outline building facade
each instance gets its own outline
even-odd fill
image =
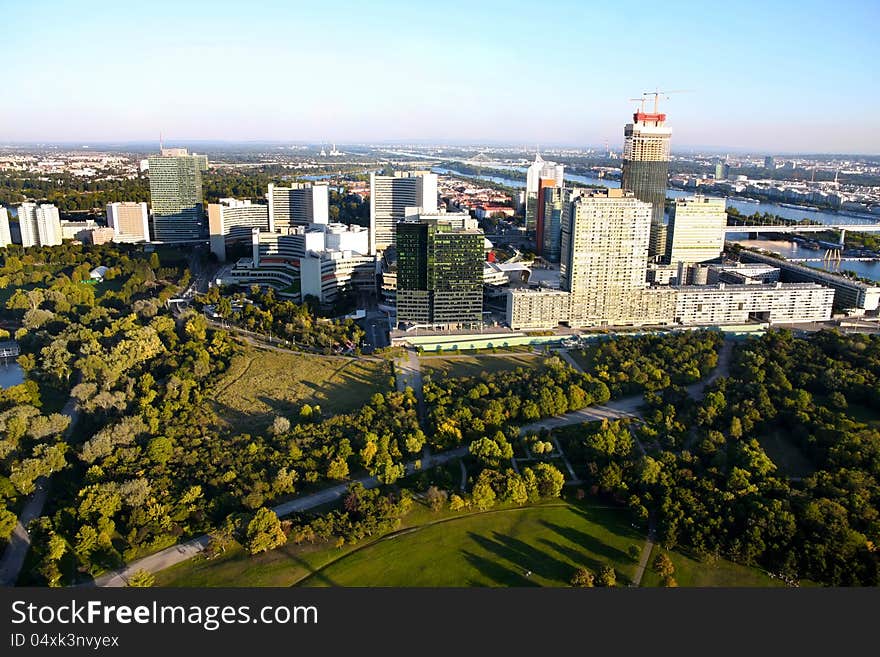
[[[217,204],[208,204],[208,219],[210,246],[211,250],[221,262],[226,261],[226,248],[228,244],[235,242],[250,242],[253,227],[268,232],[269,228],[269,219],[268,206],[261,204],[253,204],[248,200],[240,200],[232,198],[223,198]]]
[[[162,154],[148,157],[151,200],[153,215],[153,232],[155,240],[163,242],[176,242],[197,240],[206,236],[203,214],[202,183],[201,175],[206,165],[206,156],[188,155],[186,149],[162,149]]]
[[[661,113],[647,113],[639,111],[633,115],[633,123],[625,125],[624,134],[625,139],[622,161],[622,174],[621,187],[633,193],[638,200],[651,204],[652,208],[651,230],[653,235],[651,254],[661,253],[666,240],[656,234],[662,231],[670,152],[671,129],[665,125],[666,115]]]
[[[56,206],[49,204],[22,203],[18,209],[18,214],[21,237],[23,247],[40,246],[53,246],[62,244],[63,238],[59,212]]]
[[[527,231],[538,234],[539,210],[541,206],[539,196],[543,181],[544,186],[560,188],[564,187],[564,165],[546,161],[536,153],[535,161],[528,167],[526,175],[525,208],[525,226]]]
[[[147,203],[125,202],[107,203],[106,210],[107,225],[114,230],[114,241],[132,243],[150,241],[149,226],[149,213]]]
[[[561,233],[560,287],[571,294],[571,321],[579,325],[593,325],[614,324],[638,314],[634,304],[633,291],[645,288],[648,253],[648,240],[652,214],[650,205],[621,190],[610,189],[585,191],[570,203]]]
[[[682,263],[698,263],[719,258],[724,248],[724,228],[727,224],[726,199],[697,196],[675,200],[670,213],[665,251],[667,262],[671,264]]]
[[[277,229],[282,230],[294,225],[321,224],[329,224],[329,188],[327,184],[296,183],[286,187],[269,184],[267,192],[269,231],[273,232]]]
[[[484,237],[480,230],[454,228],[452,224],[439,220],[423,220],[401,222],[397,224],[397,319],[399,324],[440,326],[445,328],[460,327],[476,327],[482,324]]]
[[[391,176],[371,174],[370,179],[370,253],[375,254],[396,243],[396,224],[405,219],[408,213],[406,208],[414,208],[409,213],[416,213],[420,211],[426,213],[437,213],[437,175],[427,172],[396,172]]]
[[[0,248],[5,247],[12,244],[12,238],[7,208],[0,206]]]

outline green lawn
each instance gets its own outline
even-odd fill
[[[193,560],[157,574],[157,586],[329,586],[333,585],[366,586],[565,586],[576,566],[583,565],[596,570],[603,563],[614,564],[621,585],[629,583],[636,564],[627,554],[628,547],[643,545],[644,536],[630,527],[625,510],[586,507],[580,503],[557,500],[549,503],[470,514],[433,513],[420,505],[404,519],[405,528],[384,538],[340,549],[324,546],[287,546],[252,558],[238,546],[215,560]]]
[[[304,586],[565,586],[577,566],[585,566],[595,571],[606,563],[613,564],[623,585],[631,581],[636,563],[626,554],[630,546],[642,547],[644,538],[629,526],[626,511],[591,508],[573,503],[559,502],[531,507],[506,509],[452,519],[399,533],[342,557],[300,583]]]
[[[814,472],[815,468],[798,446],[794,444],[791,438],[782,434],[778,430],[774,432],[763,435],[759,441],[762,447],[781,473],[789,477],[806,477]]]
[[[387,391],[390,372],[388,364],[378,361],[318,356],[299,353],[288,353],[250,348],[244,353],[235,357],[227,372],[217,383],[210,397],[209,403],[220,421],[238,431],[256,432],[265,430],[276,415],[291,415],[298,412],[303,404],[319,404],[323,412],[332,414],[349,412],[360,407],[376,392]]]
[[[598,348],[598,345],[588,345],[583,349],[572,349],[568,352],[571,358],[580,365],[585,372],[590,372],[593,368],[593,358]]]
[[[679,587],[777,587],[786,585],[781,580],[772,578],[760,569],[737,564],[725,559],[719,559],[712,563],[704,563],[678,552],[662,550],[659,546],[655,546],[650,557],[641,584],[644,587],[662,586],[661,579],[651,568],[653,561],[660,552],[666,552],[675,567],[674,577]]]
[[[431,375],[435,378],[446,377],[455,378],[478,375],[483,372],[494,372],[515,369],[519,367],[535,368],[541,364],[543,357],[532,353],[524,353],[522,354],[488,354],[480,356],[446,356],[438,357],[424,356],[420,357],[421,368],[424,375]]]

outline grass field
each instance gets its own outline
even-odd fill
[[[238,547],[214,561],[198,561],[182,564],[157,575],[157,586],[334,586],[566,586],[573,571],[579,564],[595,570],[605,563],[615,565],[621,585],[629,584],[636,564],[626,553],[630,545],[643,546],[644,536],[630,526],[624,510],[593,508],[577,503],[558,500],[550,503],[466,515],[434,514],[421,507],[405,519],[406,524],[415,525],[379,540],[341,549],[290,545],[252,558]]]
[[[481,356],[446,356],[438,357],[424,356],[420,357],[421,368],[424,375],[430,375],[435,378],[446,377],[454,378],[478,375],[483,372],[494,372],[515,369],[519,367],[537,367],[543,360],[543,356],[529,353],[521,354],[503,354],[497,355],[489,354]]]
[[[650,557],[641,583],[642,587],[662,586],[661,579],[651,568],[653,561],[660,552],[666,552],[675,567],[674,577],[679,587],[774,587],[785,586],[784,582],[771,577],[759,569],[737,564],[725,559],[719,559],[712,563],[704,563],[678,552],[669,552],[655,546]]]
[[[777,430],[763,435],[759,441],[762,447],[781,473],[789,477],[804,477],[812,474],[815,470],[814,466],[798,447],[792,442],[791,438],[783,435]]]
[[[303,404],[319,404],[324,413],[342,413],[351,411],[361,406],[376,392],[387,391],[390,374],[388,363],[369,360],[357,360],[251,349],[235,358],[224,376],[219,380],[212,393],[209,402],[220,422],[238,431],[249,432],[264,431],[277,414],[288,415],[296,413]]]
[[[338,560],[302,582],[305,586],[566,586],[574,570],[582,565],[596,571],[605,563],[613,564],[623,585],[631,581],[636,563],[626,554],[629,546],[642,546],[643,537],[629,526],[626,511],[590,508],[570,503],[495,511],[427,526],[374,544]]]

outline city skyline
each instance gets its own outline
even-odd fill
[[[702,16],[686,3],[668,3],[661,9],[589,7],[562,1],[555,10],[567,20],[534,24],[520,19],[528,4],[514,2],[474,6],[450,2],[432,9],[393,2],[377,2],[366,8],[343,2],[334,13],[316,7],[262,3],[243,5],[194,3],[183,8],[160,2],[144,7],[121,7],[95,1],[70,7],[49,2],[6,8],[9,35],[0,51],[19,65],[9,68],[7,86],[17,89],[18,102],[0,109],[0,142],[82,142],[154,140],[160,130],[176,141],[406,142],[618,145],[620,121],[638,105],[628,99],[655,88],[691,90],[660,100],[681,151],[691,148],[743,149],[758,152],[879,153],[880,136],[862,130],[864,109],[880,99],[880,91],[863,83],[870,78],[871,26],[877,24],[880,10],[869,2],[847,2],[845,7],[800,2],[795,9],[748,2],[720,16]],[[79,24],[84,32],[104,34],[106,44],[142,50],[146,57],[107,57],[76,31]],[[549,70],[522,45],[530,40],[548,48],[560,65]],[[41,40],[30,39],[23,28],[48,9],[56,19],[42,27]],[[59,60],[43,44],[56,41],[76,50],[82,38],[81,56]],[[542,95],[524,96],[516,80],[540,80]],[[622,31],[635,35],[639,48],[620,48]],[[284,73],[291,75],[289,90],[272,84]],[[150,34],[132,48],[128,33]],[[546,119],[546,106],[557,107],[553,122]],[[584,25],[607,25],[609,29],[584,31]]]

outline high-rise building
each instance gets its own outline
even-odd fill
[[[370,253],[375,254],[396,243],[395,227],[398,222],[404,220],[410,212],[415,214],[419,212],[430,213],[437,212],[437,175],[429,172],[395,172],[394,175],[380,175],[373,173],[370,178]],[[408,213],[407,208],[413,209]]]
[[[22,203],[18,210],[19,223],[21,234],[22,244],[25,248],[33,246],[53,246],[62,244],[62,231],[59,213],[56,206],[49,204]]]
[[[329,188],[327,184],[295,183],[288,187],[277,186],[269,183],[266,196],[268,203],[268,209],[269,231],[282,230],[293,225],[322,224],[329,224]]]
[[[27,248],[39,245],[39,241],[37,223],[37,205],[34,203],[23,203],[17,208],[17,213],[22,247]]]
[[[5,247],[12,243],[12,239],[9,221],[8,212],[6,208],[0,205],[0,248]]]
[[[640,111],[633,114],[633,122],[625,126],[625,138],[622,162],[622,188],[633,193],[638,200],[651,204],[652,208],[650,254],[662,253],[665,240],[661,235],[664,224],[664,211],[670,153],[671,129],[665,125],[666,115],[662,113],[647,113]]]
[[[633,293],[646,288],[649,232],[652,219],[652,206],[621,190],[585,190],[570,203],[563,221],[561,238],[560,288],[571,293],[571,318],[575,325],[597,325],[621,323],[639,315],[639,296]]]
[[[484,236],[481,230],[456,228],[445,220],[432,218],[406,221],[397,223],[397,321],[404,324],[439,326],[447,328],[480,326],[482,322]]]
[[[143,202],[139,203],[133,202],[107,203],[106,210],[107,225],[115,231],[113,241],[120,242],[142,242],[150,240],[149,227],[149,214],[147,204]]]
[[[693,264],[719,258],[724,247],[724,228],[727,224],[726,201],[722,198],[713,198],[697,195],[690,198],[676,199],[671,210],[668,228],[667,245],[665,251],[667,260],[670,264],[685,263]]]
[[[764,159],[764,168],[767,169],[775,169],[775,160],[773,156],[772,156],[767,155]]]
[[[174,242],[196,240],[204,237],[205,232],[202,195],[202,181],[201,176],[206,164],[206,156],[189,155],[184,147],[183,148],[163,149],[161,154],[148,157],[151,201],[153,216],[153,232],[155,240],[165,242]]]
[[[525,207],[525,227],[527,231],[535,232],[536,238],[543,230],[538,231],[539,213],[541,206],[539,196],[542,186],[562,188],[564,184],[564,165],[545,161],[540,155],[536,153],[535,161],[528,168],[526,176]]]
[[[226,247],[229,242],[250,242],[253,228],[258,228],[262,231],[269,231],[269,217],[268,206],[264,204],[253,204],[248,200],[240,200],[233,198],[222,198],[217,204],[212,203],[208,205],[208,215],[210,246],[211,250],[221,262],[226,261]]]
[[[730,170],[730,165],[725,162],[717,162],[715,168],[715,180],[725,180],[729,178]]]
[[[561,251],[561,239],[562,221],[566,205],[573,197],[573,192],[560,187],[541,187],[540,192],[542,204],[542,226],[541,239],[538,245],[538,253],[551,262],[556,263],[560,261]]]

